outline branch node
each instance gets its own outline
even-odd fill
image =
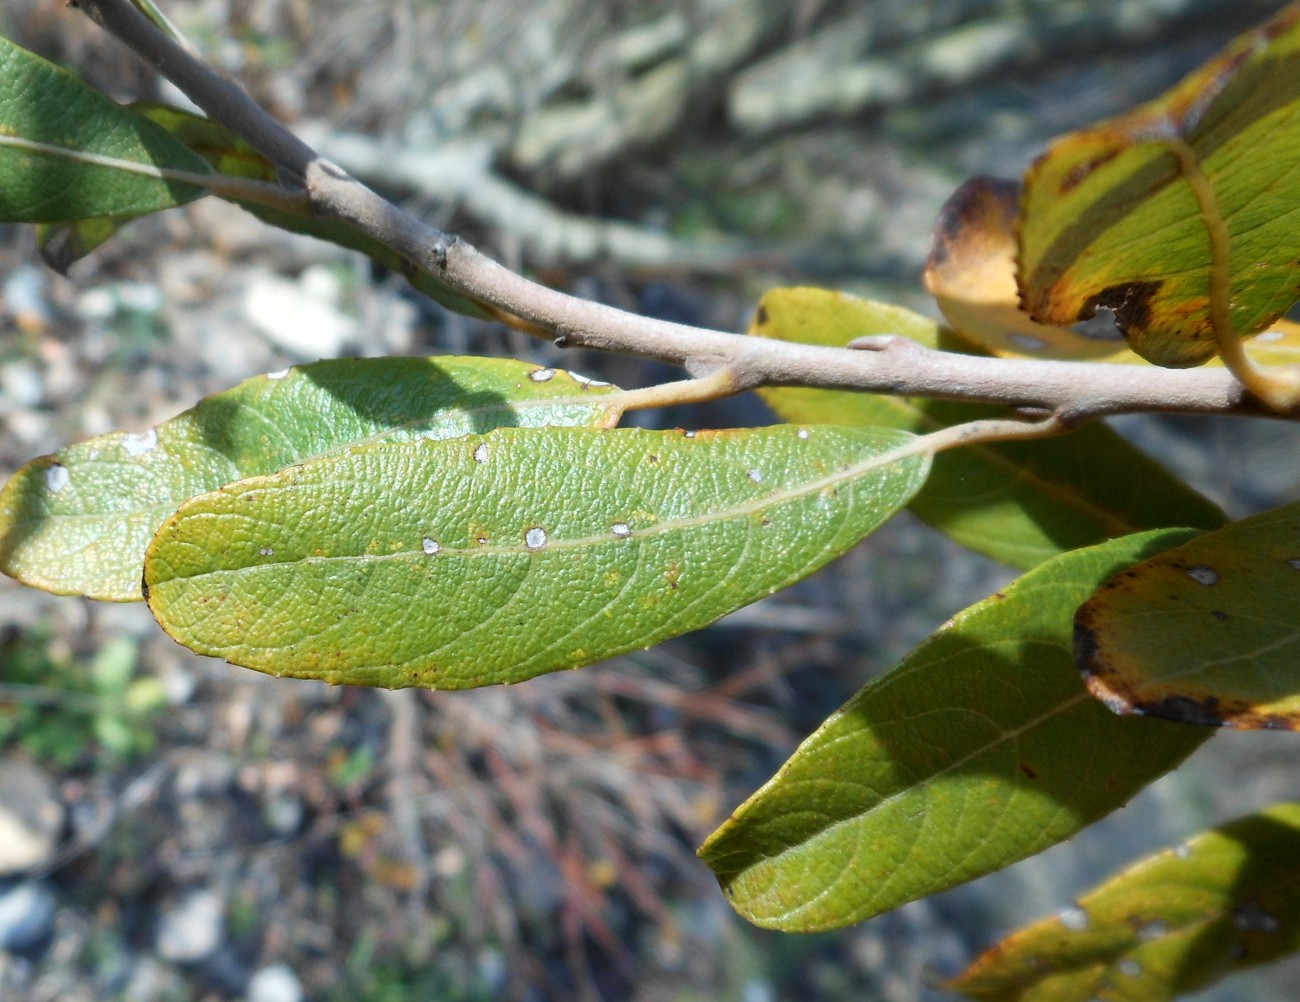
[[[903,352],[914,352],[922,347],[912,340],[904,336],[895,334],[884,334],[859,337],[852,340],[845,346],[850,349],[865,351],[898,353]]]

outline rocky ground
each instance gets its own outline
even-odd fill
[[[1289,735],[1226,736],[1119,815],[1037,861],[833,936],[796,938],[757,933],[733,917],[692,849],[839,702],[941,622],[1009,577],[901,517],[825,573],[696,636],[605,665],[497,691],[382,693],[276,680],[192,656],[161,635],[142,607],[56,599],[0,581],[0,999],[171,1000],[675,999],[940,999],[933,972],[951,972],[1007,926],[1064,905],[1086,884],[1137,853],[1287,795]],[[610,3],[212,2],[165,5],[194,40],[327,151],[425,215],[555,284],[643,312],[739,331],[763,288],[812,280],[925,307],[917,277],[938,205],[963,177],[979,171],[1015,175],[1051,135],[1151,96],[1276,5],[1199,2],[1128,3],[1099,14],[1074,3]],[[349,253],[267,229],[235,209],[207,202],[137,223],[62,278],[38,264],[30,231],[0,228],[0,474],[67,442],[117,428],[141,430],[250,375],[333,354],[508,353],[639,386],[672,373],[628,360],[578,356],[437,310]],[[1291,428],[1145,422],[1127,429],[1241,513],[1293,494],[1299,477]],[[154,95],[155,83],[59,2],[18,0],[0,16],[4,32],[77,67],[120,99]],[[660,418],[669,425],[766,421],[753,399]],[[1213,997],[1277,998],[1291,967]]]

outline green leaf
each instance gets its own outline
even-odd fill
[[[783,768],[704,843],[699,854],[716,873],[734,908],[752,923],[788,931],[815,931],[852,924],[1038,853],[1122,805],[1138,790],[1179,763],[1211,733],[1158,721],[1116,717],[1089,696],[1071,662],[1070,637],[1073,611],[1099,582],[1136,559],[1187,539],[1188,530],[1163,530],[1129,537],[1062,555],[1024,576],[1006,590],[958,615],[892,670],[872,681],[805,741]]]
[[[1128,533],[1174,524],[1213,528],[1224,523],[1220,510],[1104,426],[1094,425],[1048,440],[975,445],[938,454],[926,485],[910,505],[916,514],[963,545],[1014,566],[1029,568],[1062,552]],[[953,349],[952,336],[933,322],[901,308],[816,288],[774,289],[763,298],[751,333],[788,341],[839,347],[858,336],[899,333],[929,347]],[[784,419],[791,422],[878,425],[922,433],[1006,411],[982,405],[801,388],[760,389],[760,395]]]
[[[255,203],[236,201],[241,207],[269,225],[302,235],[310,236],[364,254],[372,260],[404,276],[416,289],[448,309],[471,317],[488,318],[489,314],[479,305],[424,272],[413,269],[400,255],[348,222],[327,217],[303,216]],[[274,183],[277,179],[277,168],[247,143],[219,124],[177,109],[159,105],[147,105],[140,111],[200,155],[216,170],[225,175]]]
[[[1075,655],[1093,693],[1117,713],[1137,713],[1195,723],[1248,729],[1259,728],[1300,729],[1300,632],[1296,628],[1296,611],[1300,606],[1300,504],[1292,504],[1231,524],[1127,570],[1106,583],[1077,613]]]
[[[290,464],[366,441],[453,437],[506,425],[584,424],[605,426],[616,422],[620,411],[607,395],[611,389],[566,373],[506,360],[448,357],[324,361],[248,380],[145,433],[105,435],[29,462],[0,491],[0,571],[32,586],[55,592],[118,601],[138,601],[145,548],[163,519],[188,498],[245,477],[274,472]]]
[[[569,429],[509,429],[447,441],[364,447],[195,498],[164,524],[145,557],[148,603],[165,630],[187,647],[269,673],[360,685],[462,688],[517,681],[556,669],[580,666],[685,633],[799,580],[850,547],[899,509],[922,483],[929,463],[911,435],[875,429],[781,427],[713,432]]]
[[[426,273],[414,270],[402,256],[347,222],[331,218],[296,214],[280,209],[236,199],[232,201],[269,225],[357,251],[403,276],[419,291],[449,309],[467,316],[487,318],[491,315],[480,305]],[[165,105],[140,101],[129,110],[149,120],[203,159],[211,169],[225,176],[277,184],[277,167],[254,148],[217,122]],[[82,219],[38,227],[38,243],[44,261],[57,271],[66,272],[70,265],[101,245],[136,216],[120,216]]]
[[[175,176],[211,173],[207,163],[156,125],[113,102],[62,69],[7,40],[0,37],[0,221],[49,223],[103,216],[133,216],[179,205],[203,196],[204,189]]]
[[[113,236],[138,216],[105,216],[76,220],[60,223],[42,223],[35,226],[38,250],[46,265],[61,274],[67,274],[72,264],[89,254]]]
[[[187,148],[202,157],[213,170],[225,175],[274,183],[277,179],[276,167],[252,147],[219,124],[185,111],[153,102],[136,102],[128,106],[130,112],[143,117],[164,129]],[[37,226],[38,247],[45,262],[57,272],[66,273],[72,264],[101,245],[138,216],[103,216]]]
[[[1226,225],[1230,256],[1229,295],[1232,330],[1247,336],[1265,329],[1296,302],[1300,285],[1300,244],[1296,236],[1300,199],[1300,5],[1291,4],[1267,25],[1241,38],[1162,97],[1123,116],[1058,139],[1026,175],[1020,231],[1020,288],[1024,305],[1035,321],[1064,326],[1092,316],[1098,306],[1112,307],[1131,347],[1148,360],[1173,367],[1199,364],[1218,352],[1210,312],[1211,245],[1207,223]],[[1206,180],[1217,208],[1206,218],[1190,184],[1182,152]]]
[[[1165,1002],[1182,993],[1196,991],[1226,975],[1296,951],[1300,941],[1300,804],[1282,804],[1199,835],[1178,847],[1149,856],[1082,897],[1074,909],[1016,932],[981,956],[949,988],[988,1002]]]

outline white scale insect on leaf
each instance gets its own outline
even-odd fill
[[[124,436],[122,442],[124,449],[129,456],[136,457],[146,454],[154,449],[159,444],[156,429],[150,429],[142,434],[129,433]]]
[[[46,486],[51,493],[57,494],[65,488],[70,481],[70,474],[67,468],[61,465],[55,464],[46,469],[45,476]]]

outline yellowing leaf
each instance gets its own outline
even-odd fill
[[[949,988],[984,1002],[1165,1002],[1181,994],[1198,990],[1228,974],[1278,958],[1300,948],[1300,804],[1282,804],[1199,835],[1176,848],[1152,855],[1106,881],[1062,914],[1022,929],[982,954]]]
[[[895,668],[869,683],[804,742],[779,772],[708,839],[698,852],[717,875],[735,910],[757,925],[790,931],[815,931],[855,923],[1035,854],[1116,808],[1191,752],[1211,732],[1154,721],[1115,717],[1089,697],[1070,660],[1072,612],[1099,582],[1137,556],[1186,540],[1187,531],[1165,529],[1063,554],[1027,574],[1004,591],[956,616]]]
[[[1233,523],[1128,569],[1106,583],[1079,611],[1076,623],[1076,657],[1091,690],[1117,712],[1144,714],[1195,723],[1235,727],[1300,729],[1300,505],[1293,504]]]
[[[937,454],[929,480],[909,506],[918,516],[965,546],[1017,567],[1029,568],[1065,550],[1141,530],[1174,524],[1211,527],[1224,522],[1218,509],[1106,427],[1097,424],[1052,439],[975,445]],[[859,336],[897,333],[929,347],[950,348],[954,339],[932,321],[904,309],[810,287],[770,290],[762,300],[750,333],[782,340],[839,347]],[[1006,412],[995,407],[951,402],[799,388],[766,388],[759,394],[784,420],[799,423],[877,425],[920,433]]]
[[[994,355],[1009,358],[1045,359],[1145,365],[1150,363],[1127,347],[1115,325],[1102,315],[1075,327],[1059,327],[1035,322],[1021,309],[1016,282],[1016,227],[1020,195],[1019,184],[1001,179],[977,176],[960,187],[946,203],[936,227],[924,278],[946,320],[962,339]],[[1247,355],[1259,365],[1300,364],[1300,325],[1280,318],[1246,344]],[[1223,361],[1216,356],[1206,363],[1220,367]]]
[[[187,647],[268,673],[357,685],[460,688],[519,681],[553,670],[576,667],[682,634],[791,584],[846,550],[900,509],[921,485],[930,464],[912,436],[883,429],[773,428],[697,433],[567,428],[511,429],[447,440],[367,445],[193,498],[162,526],[146,554],[145,581],[150,608],[164,629]]]
[[[1210,311],[1211,244],[1207,224],[1224,223],[1230,261],[1227,278],[1231,330],[1243,336],[1263,331],[1300,298],[1300,21],[1300,5],[1292,4],[1265,26],[1237,40],[1226,51],[1157,100],[1123,116],[1058,139],[1026,175],[1020,231],[1019,280],[1023,305],[1035,320],[1060,327],[1091,317],[1098,305],[1113,309],[1132,349],[1162,366],[1198,365],[1218,352]],[[1188,181],[1190,168],[1203,176],[1216,207],[1208,217]]]
[[[508,360],[449,357],[329,360],[250,379],[230,390],[207,398],[188,411],[143,433],[103,435],[25,464],[0,492],[0,570],[29,585],[54,592],[118,601],[139,601],[144,549],[162,521],[186,499],[245,477],[272,472],[306,459],[368,441],[452,437],[505,425],[581,424],[610,425],[620,413],[607,397],[611,389],[566,373]]]
[[[1004,357],[1021,357],[1136,364],[1147,363],[1127,348],[1118,329],[1093,325],[1100,333],[1092,336],[1064,327],[1036,323],[1020,307],[1015,275],[1015,225],[1019,207],[1020,186],[1016,182],[987,177],[975,177],[963,184],[946,202],[936,226],[924,276],[927,287],[955,332],[992,354]]]

